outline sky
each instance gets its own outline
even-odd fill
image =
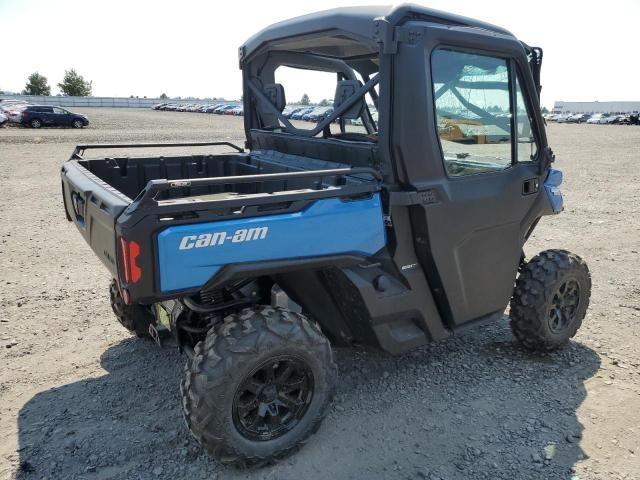
[[[137,96],[157,97],[162,93],[175,97],[222,97],[235,100],[241,96],[241,75],[238,67],[237,48],[254,33],[272,23],[295,16],[338,6],[362,5],[388,2],[350,0],[343,2],[333,0],[275,1],[173,0],[0,0],[0,29],[4,38],[0,58],[0,90],[21,91],[29,74],[36,71],[47,76],[54,95],[66,69],[72,68],[92,82],[94,96]],[[543,0],[528,1],[508,0],[431,0],[424,5],[483,20],[507,28],[521,40],[544,49],[542,76],[542,104],[550,108],[554,101],[640,100],[638,85],[640,70],[638,34],[640,30],[640,0],[581,1]],[[288,73],[287,97],[290,101],[308,93],[312,101],[333,97],[333,85],[328,89],[321,79]]]

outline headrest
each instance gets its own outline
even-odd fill
[[[279,112],[283,111],[286,105],[286,101],[284,87],[280,84],[275,83],[265,85],[263,89],[265,96],[267,96],[273,105],[277,108]]]
[[[358,80],[342,80],[337,83],[336,91],[335,95],[333,108],[335,110],[352,97],[362,87],[362,83]],[[356,119],[360,117],[365,104],[364,97],[363,96],[345,112],[340,117],[344,119]]]

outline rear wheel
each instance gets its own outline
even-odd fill
[[[139,337],[144,337],[149,335],[149,325],[154,322],[154,317],[149,309],[140,305],[127,305],[124,301],[116,280],[112,280],[110,286],[110,298],[112,310],[120,324],[126,328],[129,332],[134,333]]]
[[[510,306],[511,328],[516,338],[528,348],[536,350],[554,350],[565,344],[577,333],[588,308],[591,290],[591,279],[587,265],[580,257],[564,250],[548,250],[539,254],[521,268],[516,284]]]
[[[252,465],[269,463],[292,452],[317,430],[327,411],[335,389],[336,367],[333,361],[330,344],[317,327],[300,314],[278,308],[259,307],[228,316],[223,324],[209,331],[205,340],[196,345],[193,359],[187,363],[185,376],[181,386],[184,417],[189,429],[208,454],[222,463],[240,465]]]
[[[72,127],[75,128],[82,128],[84,125],[82,121],[78,119],[77,119],[72,122]]]
[[[42,123],[40,119],[34,118],[29,123],[29,124],[31,127],[32,128],[40,128],[42,125]]]

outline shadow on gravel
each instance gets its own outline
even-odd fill
[[[582,427],[575,414],[587,394],[583,383],[599,369],[598,354],[577,342],[551,354],[533,355],[519,348],[513,341],[507,325],[503,322],[396,357],[355,349],[340,349],[336,352],[341,378],[335,405],[318,433],[295,455],[273,467],[244,472],[229,470],[206,458],[189,435],[182,421],[178,385],[184,360],[171,344],[160,350],[152,342],[129,339],[106,350],[100,361],[107,374],[38,393],[23,407],[18,418],[21,467],[18,478],[147,479],[169,478],[368,479],[376,478],[457,479],[570,479],[573,466],[587,455],[580,448]]]
[[[42,392],[33,397],[21,410],[18,420],[20,452],[20,467],[17,478],[80,479],[110,479],[183,478],[193,474],[192,478],[215,478],[220,466],[207,460],[200,452],[184,426],[180,409],[179,381],[185,359],[171,343],[160,349],[151,341],[131,338],[109,348],[101,355],[101,365],[107,372],[96,371],[97,376]]]

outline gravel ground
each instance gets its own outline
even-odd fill
[[[247,471],[228,469],[208,459],[189,436],[180,414],[178,384],[184,360],[170,344],[161,350],[150,342],[132,339],[115,321],[108,305],[108,275],[71,223],[66,223],[60,196],[59,167],[78,143],[233,139],[242,144],[242,121],[236,118],[197,114],[135,110],[85,109],[94,123],[85,130],[0,128],[1,217],[0,244],[0,363],[0,478],[51,479],[375,479],[640,479],[640,345],[638,338],[640,311],[639,239],[640,128],[592,125],[549,125],[549,136],[565,178],[565,214],[543,220],[527,246],[528,256],[547,248],[564,247],[584,257],[592,270],[593,284],[591,307],[576,340],[560,351],[549,355],[530,355],[515,344],[506,320],[395,358],[363,349],[341,349],[336,352],[341,379],[336,402],[320,430],[300,452],[275,466]]]

